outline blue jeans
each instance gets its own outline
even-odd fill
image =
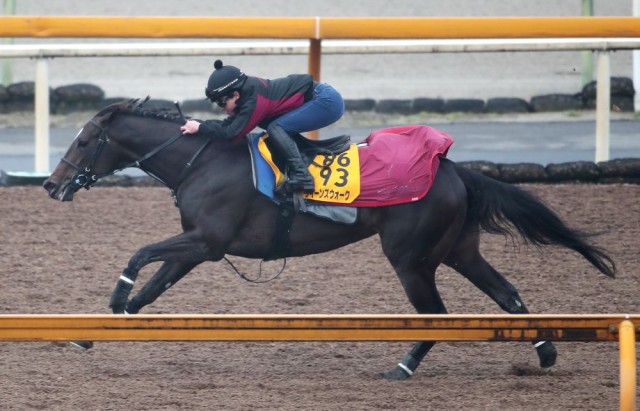
[[[324,83],[319,83],[314,90],[312,99],[301,106],[279,117],[272,122],[269,127],[277,125],[290,134],[299,133],[320,129],[329,125],[335,122],[342,117],[345,109],[344,101],[341,95],[331,85]]]

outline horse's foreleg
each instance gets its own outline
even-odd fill
[[[182,278],[196,266],[205,260],[203,259],[193,262],[165,262],[162,266],[142,288],[131,301],[127,302],[128,296],[133,286],[138,272],[145,264],[140,263],[142,257],[146,251],[145,249],[158,246],[163,243],[160,243],[144,248],[137,252],[130,261],[129,265],[119,280],[111,296],[110,306],[114,313],[124,313],[135,314],[144,306],[149,304],[155,300],[163,292]],[[70,344],[80,348],[89,349],[93,347],[93,342],[89,341],[75,341]],[[147,264],[154,261],[163,260],[160,258],[146,257]],[[138,261],[139,266],[132,265],[131,261]],[[174,251],[171,255],[176,256],[180,254]],[[190,258],[195,258],[193,252]],[[155,252],[152,248],[151,252]]]
[[[468,279],[477,287],[499,305],[506,312],[512,314],[528,314],[529,312],[519,295],[515,287],[498,272],[481,256],[477,247],[473,246],[475,242],[472,237],[467,243],[467,248],[462,252],[458,249],[454,250],[445,261],[445,264],[454,269]],[[534,341],[533,344],[536,349],[541,368],[548,368],[556,364],[557,352],[555,346],[549,341]]]
[[[128,298],[137,278],[139,271],[145,266],[153,262],[162,261],[179,262],[186,265],[197,265],[198,263],[212,259],[212,255],[206,246],[200,241],[187,233],[183,233],[168,239],[142,248],[135,253],[129,261],[128,265],[124,270],[117,283],[112,293],[109,305],[114,313],[124,313]]]
[[[126,305],[126,313],[131,314],[135,314],[139,312],[141,308],[152,303],[164,292],[176,283],[200,263],[165,262],[161,267],[140,290]]]

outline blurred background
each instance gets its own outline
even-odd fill
[[[576,93],[581,90],[582,52],[514,52],[510,53],[449,53],[370,55],[323,55],[320,78],[338,88],[346,99],[371,98],[467,98],[518,97],[528,100],[535,95],[554,93]],[[579,0],[486,0],[481,2],[470,0],[450,0],[443,2],[416,0],[402,0],[391,2],[387,0],[278,0],[266,1],[242,0],[210,2],[199,0],[142,0],[126,2],[115,2],[108,0],[50,0],[45,2],[33,0],[10,0],[15,2],[15,15],[124,16],[245,16],[395,17],[536,16],[579,16],[583,14],[583,2]],[[105,59],[97,58],[58,58],[49,63],[50,84],[52,88],[86,81],[100,86],[108,97],[142,97],[150,94],[153,98],[176,100],[200,98],[216,56],[204,57],[123,57]],[[238,66],[248,74],[269,78],[281,77],[292,73],[307,72],[307,56],[227,56],[224,63]],[[593,16],[632,16],[632,0],[593,0]],[[611,76],[632,77],[632,51],[612,53]],[[22,39],[14,39],[15,44],[39,43],[124,42],[168,41],[137,39]],[[28,59],[13,59],[12,82],[34,81],[35,63]],[[202,41],[194,39],[172,41]]]

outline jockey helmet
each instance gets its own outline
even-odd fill
[[[240,89],[247,77],[241,70],[233,66],[223,66],[223,62],[221,60],[217,60],[213,63],[215,69],[210,76],[208,82],[205,92],[206,97],[211,101],[214,102],[222,97],[229,95],[232,91]]]

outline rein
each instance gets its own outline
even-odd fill
[[[109,141],[108,132],[108,127],[103,127],[92,119],[88,122],[100,130],[100,135],[98,140],[98,144],[87,166],[83,168],[80,166],[63,157],[61,161],[67,164],[79,172],[72,178],[71,186],[76,190],[82,188],[88,189],[96,183],[99,179],[116,173],[124,169],[131,167],[139,168],[163,185],[168,186],[163,180],[148,171],[141,168],[141,163],[147,160],[169,146],[182,137],[182,133],[179,133],[159,146],[150,151],[139,159],[128,164],[123,167],[104,174],[96,174],[91,172],[98,158],[106,145]],[[176,189],[186,177],[190,171],[190,168],[197,158],[212,140],[209,139],[201,146],[187,163],[178,178],[176,185]],[[175,200],[176,196],[175,189],[171,188],[172,194]]]

